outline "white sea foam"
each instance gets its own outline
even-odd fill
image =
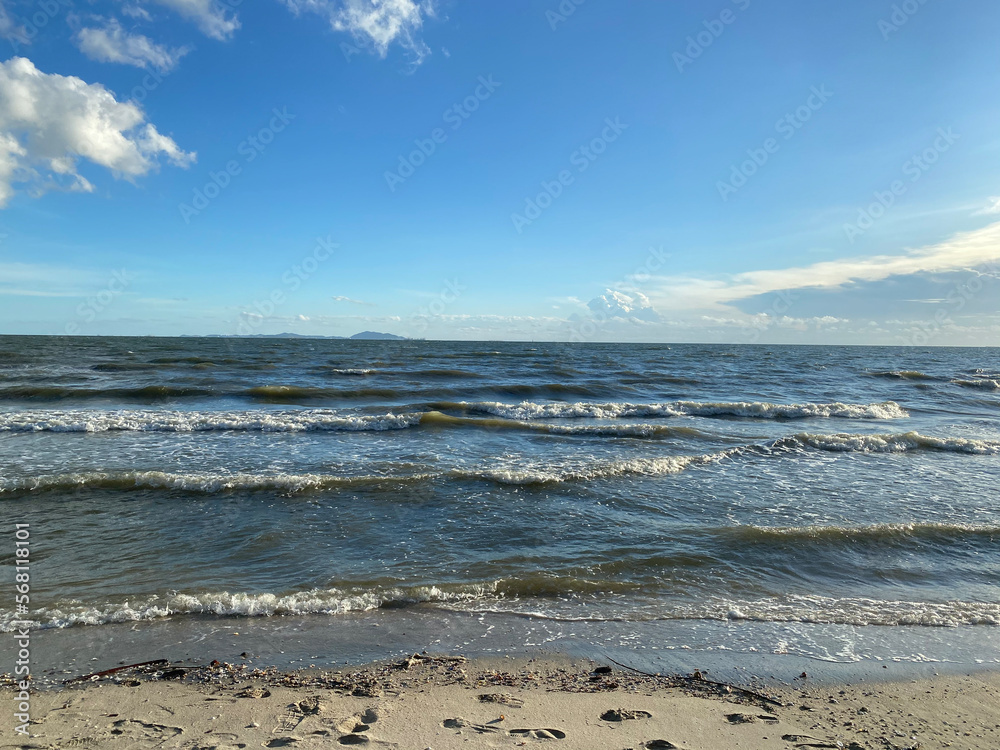
[[[431,474],[387,475],[338,475],[309,473],[303,474],[280,473],[276,474],[258,474],[242,472],[226,473],[211,473],[207,472],[177,473],[161,471],[109,471],[105,472],[84,472],[21,478],[0,478],[0,492],[19,492],[41,490],[107,489],[111,490],[152,489],[178,490],[208,494],[235,491],[272,491],[287,493],[322,490],[355,485],[383,482],[411,482],[429,478]]]
[[[981,456],[1000,455],[1000,442],[959,438],[939,438],[909,432],[894,434],[821,434],[801,433],[762,444],[740,446],[706,454],[687,454],[599,461],[567,461],[561,464],[533,463],[521,456],[492,460],[486,465],[471,467],[455,467],[442,473],[425,473],[370,475],[340,475],[309,473],[258,474],[245,472],[217,473],[206,472],[176,473],[161,471],[99,471],[25,477],[0,477],[0,493],[58,489],[161,489],[211,493],[234,491],[275,491],[285,493],[326,490],[355,485],[386,482],[417,482],[443,476],[461,479],[484,480],[516,485],[591,481],[619,477],[663,476],[680,473],[692,467],[708,466],[729,459],[754,456],[775,457],[794,457],[807,450],[850,453],[903,453],[922,450]]]
[[[678,607],[674,616],[695,619],[745,620],[764,622],[792,622],[855,625],[956,627],[962,625],[1000,625],[1000,604],[956,601],[934,602],[895,601],[856,597],[843,598],[797,595],[788,595],[748,601],[734,601],[721,598],[684,607]]]
[[[955,601],[933,602],[885,600],[860,597],[837,598],[820,596],[788,595],[745,600],[714,597],[699,601],[631,604],[619,598],[589,607],[587,615],[580,615],[578,606],[566,612],[564,597],[582,594],[570,590],[555,596],[536,597],[516,590],[507,591],[503,580],[476,584],[398,588],[363,591],[320,589],[284,594],[227,592],[193,594],[177,593],[93,606],[74,601],[30,612],[35,629],[43,629],[154,620],[183,615],[211,615],[223,617],[267,617],[287,615],[338,615],[371,611],[381,607],[432,602],[446,608],[488,613],[515,613],[541,619],[566,620],[737,620],[763,622],[887,626],[956,627],[966,625],[1000,625],[1000,603]],[[12,632],[19,617],[9,610],[0,610],[0,632]]]
[[[64,628],[76,625],[95,625],[160,619],[178,615],[205,615],[259,617],[314,614],[333,615],[374,610],[382,606],[431,602],[454,602],[496,595],[497,586],[495,582],[452,587],[424,586],[364,591],[347,591],[339,589],[312,590],[287,594],[227,592],[192,594],[176,592],[166,596],[151,596],[98,606],[88,606],[79,602],[62,603],[56,606],[33,611],[30,615],[38,628]],[[12,632],[18,619],[12,611],[0,611],[0,632]]]
[[[794,456],[808,449],[832,452],[871,453],[901,453],[924,450],[988,456],[1000,454],[1000,442],[959,438],[941,438],[925,436],[915,432],[894,434],[819,434],[801,433],[764,444],[740,446],[708,454],[670,456],[602,461],[556,466],[546,465],[534,466],[519,457],[504,461],[493,461],[483,468],[456,470],[451,474],[464,478],[483,479],[514,485],[588,481],[618,477],[663,476],[680,473],[692,467],[707,466],[743,456]]]
[[[989,378],[977,378],[973,379],[955,379],[950,382],[964,387],[975,388],[986,390],[1000,390],[1000,380]]]
[[[525,465],[524,461],[511,461],[509,465],[493,463],[488,467],[452,471],[452,475],[462,478],[480,479],[513,485],[556,483],[594,480],[628,476],[661,476],[680,473],[690,466],[713,463],[739,450],[729,451],[706,455],[661,457],[599,462],[575,466],[558,467]]]
[[[608,419],[638,417],[729,416],[771,419],[820,418],[839,418],[877,420],[903,419],[910,415],[893,401],[869,404],[830,403],[826,404],[777,404],[765,402],[705,402],[679,401],[659,403],[637,403],[619,402],[597,403],[582,402],[572,403],[541,403],[525,401],[515,405],[498,402],[460,402],[464,408],[512,419],[538,419],[587,418]]]
[[[150,432],[244,431],[251,432],[354,431],[378,431],[404,429],[419,424],[422,414],[346,415],[327,410],[277,411],[212,411],[102,410],[46,410],[0,413],[0,432],[109,432],[113,431]]]
[[[922,435],[916,432],[893,434],[820,434],[800,433],[788,438],[777,439],[772,445],[781,448],[791,447],[796,444],[820,450],[836,452],[887,453],[900,453],[918,450],[927,450],[982,455],[995,455],[1000,453],[1000,443],[993,441],[958,438],[941,438]]]

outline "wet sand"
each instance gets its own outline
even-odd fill
[[[165,663],[115,673],[32,694],[31,736],[23,737],[5,727],[0,747],[60,748],[79,747],[227,749],[263,747],[314,748],[351,745],[418,749],[531,747],[541,744],[568,748],[683,748],[687,749],[836,747],[859,749],[997,748],[1000,744],[1000,673],[950,674],[919,680],[813,684],[807,674],[780,686],[753,684],[729,685],[708,679],[708,674],[648,676],[615,665],[565,657],[467,659],[451,656],[422,656],[358,669],[289,671],[220,663],[188,669]],[[10,707],[14,697],[6,686],[2,702]]]

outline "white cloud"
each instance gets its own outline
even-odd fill
[[[337,302],[344,302],[357,305],[370,306],[374,306],[374,303],[353,299],[346,296],[338,295],[331,298]]]
[[[152,20],[151,16],[146,9],[138,5],[133,5],[127,4],[122,7],[121,12],[125,15],[129,17],[148,21]]]
[[[142,68],[152,67],[163,72],[168,71],[175,67],[180,58],[190,50],[185,48],[171,49],[152,41],[144,35],[130,33],[123,28],[117,19],[112,18],[101,28],[81,28],[76,35],[76,40],[81,51],[91,59],[101,62],[111,62],[131,65]]]
[[[77,159],[83,158],[112,171],[115,177],[129,179],[144,175],[156,169],[161,154],[175,165],[185,167],[195,160],[195,154],[182,151],[172,139],[159,133],[135,103],[117,101],[112,93],[99,84],[89,84],[76,77],[42,73],[27,58],[14,57],[0,65],[0,151],[0,208],[7,203],[15,191],[15,185],[23,185],[34,194],[59,189],[89,192],[94,188],[77,170]]]
[[[658,309],[684,310],[714,308],[747,298],[783,290],[840,288],[855,282],[874,282],[897,276],[963,270],[1000,259],[1000,221],[977,230],[957,234],[941,243],[895,255],[847,258],[784,269],[750,271],[719,278],[675,277],[658,277],[646,281],[658,288],[652,295]]]
[[[430,49],[419,37],[424,15],[433,15],[433,6],[430,0],[419,2],[415,0],[283,0],[294,13],[311,12],[327,17],[334,31],[347,31],[364,44],[371,45],[380,57],[385,58],[390,45],[397,43],[413,54],[415,63],[419,64],[430,53]]]
[[[153,0],[159,4],[173,10],[186,19],[196,24],[203,33],[210,37],[221,40],[229,39],[236,30],[240,28],[240,23],[237,16],[228,12],[228,8],[216,0]]]
[[[817,316],[805,318],[782,315],[771,315],[764,312],[741,319],[731,319],[708,316],[701,316],[701,320],[711,325],[727,327],[760,329],[779,328],[803,331],[813,328],[820,328],[848,324],[852,322],[848,319],[831,316]]]
[[[661,318],[645,295],[637,291],[626,293],[615,291],[608,289],[605,294],[592,299],[587,305],[594,314],[599,317],[651,322],[659,322]]]
[[[18,262],[0,262],[0,295],[51,297],[72,297],[87,293],[99,285],[107,283],[107,279],[99,273],[85,269],[43,264],[34,264]]]
[[[987,205],[974,213],[974,215],[985,215],[1000,214],[1000,197],[989,197]]]

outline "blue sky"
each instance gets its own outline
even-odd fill
[[[370,329],[428,338],[928,344],[1000,344],[1000,100],[996,96],[1000,6],[986,1],[765,3],[760,0],[623,3],[583,0],[500,3],[393,0],[142,0],[40,3],[3,0],[0,91],[0,333],[105,334],[297,333],[347,335]]]

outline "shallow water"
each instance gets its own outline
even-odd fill
[[[930,628],[992,639],[1000,620],[1000,349],[400,342],[250,339],[0,338],[0,500],[8,523],[31,523],[33,617],[41,628],[112,627],[112,623],[255,616],[257,624],[316,614],[332,623],[362,612],[411,610],[521,617],[563,628],[573,621],[637,651],[664,646],[665,633],[723,633],[734,624],[752,622],[784,632],[782,649],[806,654],[819,629],[858,629],[869,650],[844,660],[908,657],[874,628]],[[978,659],[937,634],[934,658]],[[775,649],[774,638],[741,637],[741,650]],[[13,611],[0,608],[0,629],[12,629]],[[12,563],[13,538],[1,548],[3,562]]]

